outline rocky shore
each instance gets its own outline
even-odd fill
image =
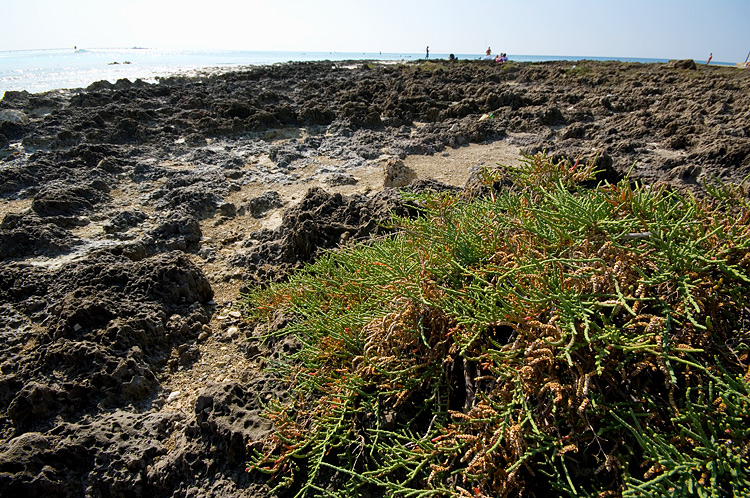
[[[401,189],[468,189],[480,168],[515,163],[521,155],[545,151],[552,156],[597,161],[604,178],[615,180],[628,173],[634,178],[697,190],[713,178],[739,182],[750,173],[750,71],[677,60],[664,65],[609,62],[497,63],[434,61],[392,65],[353,61],[292,63],[186,78],[163,78],[155,85],[138,81],[98,82],[85,89],[41,93],[5,92],[0,107],[0,496],[129,497],[210,497],[269,496],[262,476],[245,473],[247,446],[271,429],[259,413],[271,393],[286,389],[263,372],[269,358],[294,346],[282,343],[267,350],[246,338],[285,324],[283,315],[270,325],[245,322],[237,305],[243,288],[279,279],[328,249],[383,233],[390,213],[411,214],[414,208],[398,194]]]

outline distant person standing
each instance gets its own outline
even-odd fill
[[[429,46],[427,46],[426,49],[426,55],[425,59],[428,59],[429,57]]]
[[[710,55],[706,63],[707,65],[710,64],[710,63],[712,59],[713,55],[711,52]]]

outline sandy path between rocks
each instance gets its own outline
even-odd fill
[[[296,182],[285,185],[271,185],[259,183],[249,183],[231,194],[225,201],[239,205],[269,190],[278,191],[285,206],[267,213],[260,219],[247,214],[230,218],[213,217],[202,221],[201,228],[203,235],[202,246],[214,249],[215,257],[207,259],[195,254],[189,255],[209,279],[215,294],[216,311],[209,325],[205,326],[198,343],[199,355],[195,362],[172,373],[166,373],[163,382],[167,398],[162,410],[187,414],[193,411],[199,391],[209,383],[243,382],[260,373],[263,366],[263,358],[249,359],[238,347],[245,339],[248,328],[235,308],[240,298],[242,268],[229,268],[227,261],[239,248],[246,235],[261,228],[274,229],[281,224],[283,211],[301,200],[309,188],[320,187],[330,192],[344,195],[363,194],[380,191],[384,188],[384,172],[381,164],[359,168],[351,171],[357,182],[353,185],[328,185],[316,171],[323,166],[338,163],[318,156],[313,163],[295,171],[299,178]],[[404,159],[405,166],[413,171],[418,179],[434,179],[447,184],[463,187],[473,170],[485,166],[518,164],[520,156],[519,148],[508,139],[486,144],[473,144],[443,151],[432,156],[409,156]],[[0,220],[8,213],[18,213],[30,209],[31,199],[0,202]],[[132,206],[131,192],[111,192],[124,209]],[[78,235],[85,237],[101,232],[101,223],[93,223],[80,229]],[[250,167],[256,167],[270,160],[266,157],[259,157]],[[148,209],[139,203],[137,208]],[[39,258],[43,263],[47,258]]]

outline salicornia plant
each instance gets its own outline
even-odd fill
[[[750,210],[743,186],[712,184],[704,198],[678,193],[666,187],[637,185],[627,181],[584,188],[594,178],[594,166],[536,156],[525,158],[520,167],[484,172],[491,195],[472,199],[444,194],[411,195],[423,207],[419,218],[394,218],[395,235],[330,253],[283,283],[256,290],[246,297],[252,320],[265,321],[280,309],[296,317],[276,335],[296,338],[300,348],[271,366],[290,387],[289,396],[269,403],[265,414],[274,423],[274,432],[258,445],[248,468],[266,473],[297,496],[647,496],[740,496],[750,494],[750,372],[749,368]]]

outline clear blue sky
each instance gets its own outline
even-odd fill
[[[706,59],[712,51],[715,61],[743,62],[750,50],[750,0],[636,0],[612,2],[605,0],[533,0],[467,1],[349,0],[0,0],[3,24],[0,34],[0,50],[39,48],[86,47],[92,48],[137,46],[153,48],[216,49],[422,53],[428,44],[432,53],[482,54],[489,44],[493,51],[513,54]]]

